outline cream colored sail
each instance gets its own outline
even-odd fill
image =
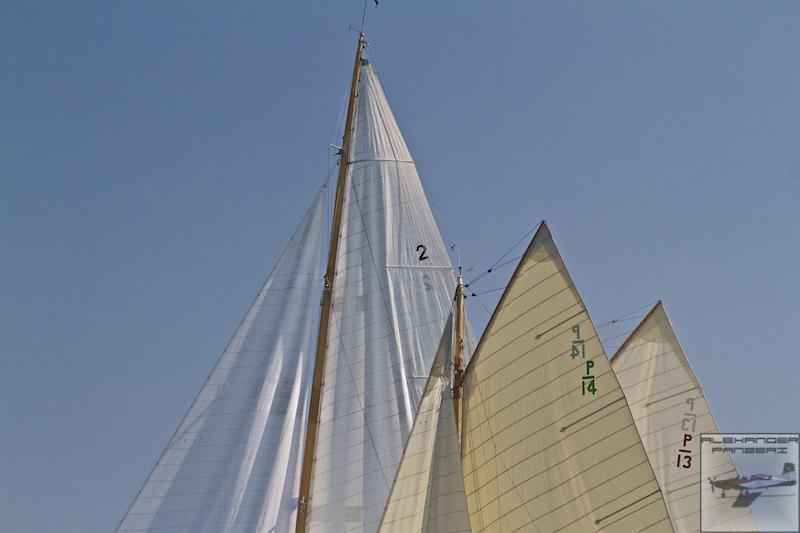
[[[447,322],[433,365],[390,495],[379,530],[382,533],[421,533],[426,532],[453,533],[470,532],[459,450],[455,432],[455,421],[450,384],[451,366],[450,361],[453,351],[453,325],[451,316]]]
[[[700,531],[700,492],[708,485],[700,476],[700,433],[719,433],[699,383],[680,345],[662,304],[658,302],[618,350],[611,359],[613,368],[624,391],[649,458],[665,497],[674,528],[677,533],[692,533]],[[703,511],[705,525],[718,525],[723,522],[739,531],[757,529],[748,505],[737,507],[722,504],[715,498],[705,498],[711,505]],[[723,478],[737,477],[736,467],[726,453],[715,465],[711,476]],[[725,505],[724,513],[717,512],[718,505]],[[680,449],[689,449],[691,454],[681,453]],[[684,444],[685,434],[691,439]],[[687,462],[686,455],[692,458]]]
[[[626,402],[583,303],[565,267],[546,224],[542,223],[513,275],[466,371],[462,453],[468,505],[472,531],[590,532],[599,531],[624,533],[673,531],[662,496]],[[582,393],[587,361],[591,361],[596,393]]]

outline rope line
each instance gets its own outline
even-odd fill
[[[601,340],[604,345],[609,341],[620,338],[628,336],[634,330],[632,329],[624,332],[618,335],[604,339]]]
[[[480,292],[474,293],[476,292],[471,292],[470,296],[473,297],[477,297],[477,296],[486,294],[503,290],[507,287],[506,286],[502,286],[497,288],[485,290]]]
[[[520,259],[525,254],[521,254],[516,257],[503,262],[506,257],[514,250],[539,227],[539,222],[527,232],[510,248],[501,256],[496,260],[494,264],[480,274],[466,282],[465,287],[469,287],[471,284],[475,283],[487,275],[491,273],[496,269],[501,268]]]
[[[601,324],[597,326],[597,330],[598,329],[611,326],[622,323],[627,322],[634,320],[639,320],[645,316],[646,316],[646,313],[642,313],[631,317],[625,318],[618,318]]]
[[[486,313],[491,317],[493,313],[488,308],[480,299],[476,298],[475,299],[479,304],[486,312]],[[472,297],[477,296],[473,294]]]
[[[597,325],[597,329],[598,328],[609,326],[617,323],[631,320],[645,316],[646,313],[639,313],[644,310],[652,308],[659,300],[655,300],[631,311],[625,313],[611,320],[602,323]],[[631,315],[639,314],[639,316],[631,316]]]

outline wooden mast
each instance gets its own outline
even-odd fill
[[[455,296],[455,336],[453,361],[454,367],[454,377],[453,400],[455,415],[456,433],[459,445],[461,441],[461,401],[464,369],[463,366],[463,339],[464,317],[464,295],[463,291],[464,287],[460,264],[459,269],[458,281]]]
[[[337,253],[339,244],[344,194],[347,183],[347,173],[349,164],[350,148],[355,112],[355,106],[362,55],[365,44],[364,33],[360,32],[355,58],[342,146],[340,152],[339,168],[332,219],[328,258],[324,280],[325,284],[322,295],[319,325],[306,436],[305,440],[301,479],[299,493],[296,532],[301,533],[305,532],[309,511],[309,500],[321,398],[321,391],[328,337]]]

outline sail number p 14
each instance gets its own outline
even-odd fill
[[[586,373],[582,376],[581,383],[582,395],[590,394],[595,395],[596,391],[595,376],[591,374],[591,369],[595,366],[592,360],[585,361],[585,369]],[[585,341],[581,338],[580,325],[576,324],[570,329],[576,337],[572,340],[570,356],[573,359],[580,357],[585,360]]]

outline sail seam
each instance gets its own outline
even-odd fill
[[[364,159],[359,159],[347,162],[348,164],[352,164],[368,162],[381,162],[402,163],[407,163],[414,164],[414,160],[406,160],[386,158],[362,158]]]
[[[352,197],[355,199],[355,204],[358,211],[361,224],[365,231],[364,236],[376,274],[378,274],[377,281],[380,288],[380,292],[387,314],[391,316],[389,305],[385,293],[386,289],[383,284],[378,266],[367,229],[367,226],[361,206],[355,180],[351,179],[350,181]],[[378,455],[378,450],[373,437],[369,428],[369,424],[366,420],[366,413],[364,413],[365,417],[366,426],[375,451],[378,463],[381,467],[381,472],[387,487],[391,491],[391,484],[387,478],[381,459]],[[391,327],[392,332],[391,335],[395,340],[395,346],[400,342],[397,336],[396,327]],[[363,102],[366,106],[369,98],[368,96],[358,102]],[[386,130],[385,120],[380,121]],[[356,382],[354,376],[352,381]],[[369,95],[369,90],[366,94]],[[388,130],[386,132],[388,137]]]

